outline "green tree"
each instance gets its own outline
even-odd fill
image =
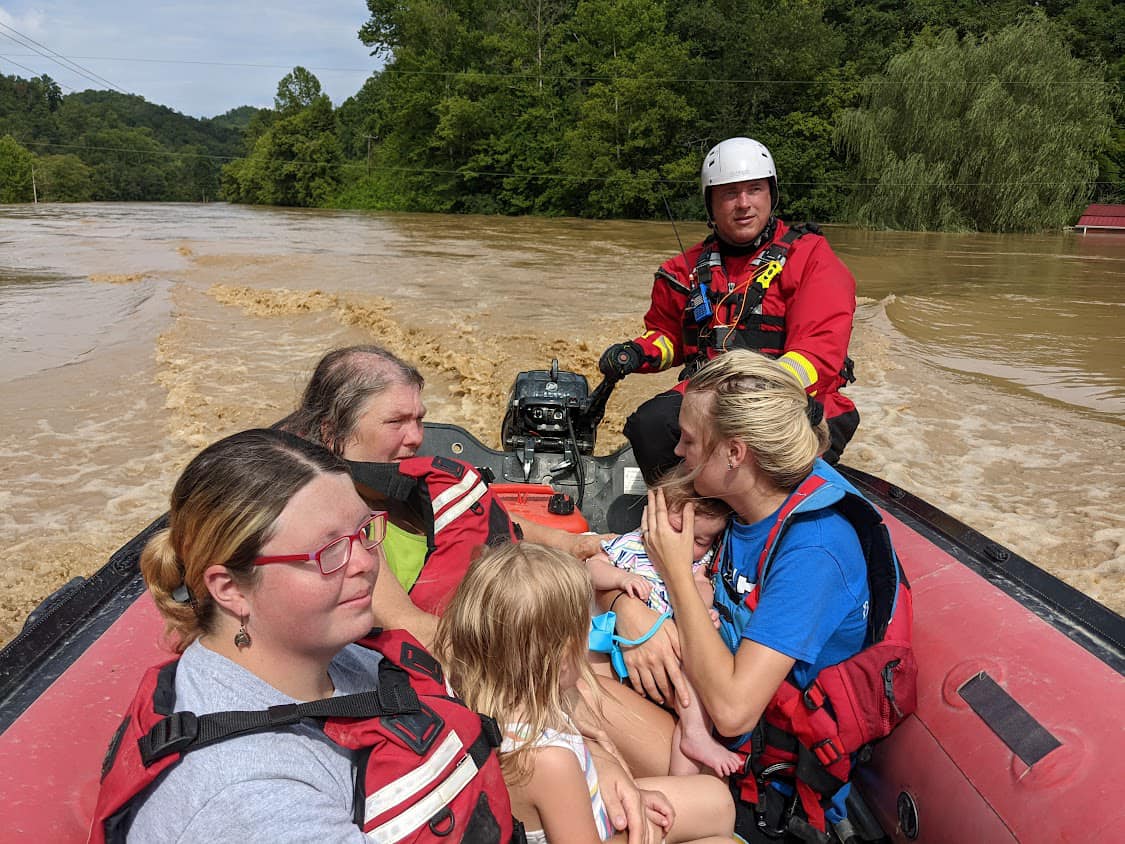
[[[565,132],[558,167],[570,177],[555,192],[565,212],[598,217],[623,216],[644,217],[663,212],[661,190],[670,168],[676,171],[686,151],[680,140],[692,129],[696,112],[675,81],[689,62],[689,51],[667,28],[666,3],[643,0],[581,0],[569,28],[575,34],[566,54],[571,64],[593,80],[577,105],[574,125]]]
[[[18,143],[11,135],[4,135],[0,140],[0,203],[11,203],[30,202],[33,198],[32,169],[35,163],[35,156]]]
[[[335,120],[331,103],[327,95],[310,93],[321,89],[319,81],[301,68],[295,68],[294,72],[283,78],[278,88],[278,105],[284,107],[272,121],[262,120],[257,122],[259,132],[247,157],[235,160],[222,169],[222,196],[230,201],[288,206],[323,206],[339,187],[341,167],[340,146],[335,134]],[[303,94],[291,96],[295,86],[312,97],[305,105],[299,105]]]
[[[910,49],[891,60],[885,75],[875,80],[865,107],[843,111],[837,129],[838,140],[854,164],[861,186],[852,197],[852,215],[859,223],[909,229],[959,228],[1012,231],[1061,227],[1072,221],[1091,191],[1097,172],[1097,155],[1108,145],[1113,97],[1100,68],[1072,57],[1058,27],[1038,15],[981,39],[949,31],[919,35]]]
[[[168,172],[173,162],[166,150],[154,137],[151,128],[101,128],[84,134],[79,139],[83,160],[93,168],[94,198],[111,201],[156,201],[168,199]]]
[[[85,164],[78,156],[71,154],[42,156],[37,160],[36,169],[40,201],[59,202],[79,202],[88,201],[94,198],[94,189],[93,168]]]
[[[275,97],[275,108],[278,113],[284,116],[293,114],[311,105],[323,95],[321,84],[316,76],[303,67],[297,65],[292,71],[280,80]]]

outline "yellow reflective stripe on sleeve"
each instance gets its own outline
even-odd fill
[[[659,370],[664,370],[670,366],[674,357],[674,350],[671,339],[662,333],[654,331],[649,331],[641,336],[650,342],[659,351],[661,358],[659,365]]]
[[[777,359],[779,364],[792,373],[806,390],[817,383],[818,377],[815,367],[803,354],[790,350]]]

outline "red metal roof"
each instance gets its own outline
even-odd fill
[[[1125,230],[1125,205],[1113,205],[1091,204],[1086,209],[1076,225],[1077,228],[1087,227],[1092,228],[1105,228]]]

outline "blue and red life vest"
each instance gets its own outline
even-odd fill
[[[192,749],[241,735],[284,728],[308,717],[319,722],[330,740],[356,753],[355,823],[375,841],[420,843],[444,840],[456,829],[458,841],[502,844],[523,840],[522,827],[513,821],[509,798],[496,753],[502,738],[495,721],[472,711],[448,694],[440,664],[406,631],[376,631],[358,643],[382,654],[377,688],[372,691],[255,711],[199,714],[175,710],[175,673],[178,660],[148,669],[125,719],[112,740],[103,765],[102,779],[89,842],[124,842],[137,805],[135,798]]]
[[[746,763],[738,779],[742,799],[758,804],[761,789],[771,779],[785,779],[793,783],[810,825],[821,831],[825,830],[824,806],[851,777],[854,755],[873,742],[888,735],[917,705],[917,665],[912,646],[912,600],[908,583],[880,513],[840,474],[818,459],[813,471],[782,504],[752,573],[739,566],[747,563],[726,552],[715,562],[716,607],[724,621],[724,638],[734,651],[767,583],[769,566],[785,530],[802,514],[831,507],[845,517],[856,531],[866,562],[870,599],[866,644],[857,654],[819,672],[810,685],[800,689],[790,678],[783,682],[767,706],[757,728],[737,748],[746,755]]]

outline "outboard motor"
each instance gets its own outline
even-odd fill
[[[519,373],[511,389],[501,431],[503,447],[517,455],[523,468],[525,480],[529,479],[536,453],[562,453],[567,460],[553,468],[553,473],[573,471],[577,478],[578,508],[582,507],[586,484],[584,456],[593,454],[598,426],[603,418],[607,401],[615,382],[604,380],[591,394],[586,376],[570,371],[560,371],[557,359],[553,359],[550,370],[532,370]]]
[[[591,394],[585,375],[568,371],[561,371],[555,358],[549,370],[533,370],[519,373],[511,389],[501,432],[503,445],[506,450],[520,451],[565,453],[572,449],[580,455],[593,454],[598,426],[603,416],[609,391],[604,382]]]

